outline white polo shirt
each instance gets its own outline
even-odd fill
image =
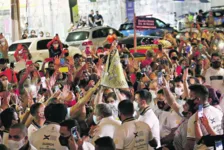
[[[163,138],[170,134],[173,128],[175,128],[179,126],[179,125],[182,121],[182,117],[179,116],[176,112],[171,109],[170,111],[160,111],[159,115],[158,113],[158,117],[160,124],[160,137]]]
[[[116,146],[116,149],[129,150],[148,150],[149,148],[149,144],[147,143],[153,139],[153,138],[151,130],[149,126],[145,123],[141,121],[138,121],[133,118],[129,118],[125,120],[124,120],[122,124],[119,128],[116,129],[114,136],[114,142]]]
[[[206,83],[204,84],[209,85],[213,88],[220,91],[223,95],[224,93],[224,69],[222,68],[218,69],[220,70],[213,69],[211,66],[206,72],[205,76],[206,80]]]
[[[158,147],[157,147],[158,149],[161,145],[160,140],[160,125],[159,121],[157,117],[153,111],[150,107],[145,108],[142,112],[141,112],[139,117],[138,119],[139,121],[143,121],[144,122],[150,126],[153,137],[155,137],[155,138],[157,141]],[[154,150],[154,148],[150,148],[153,150]]]
[[[117,128],[121,125],[121,122],[116,120],[115,120],[113,116],[108,117],[104,118],[103,118],[97,126],[97,130],[92,140],[92,144],[95,145],[95,143],[94,143],[98,138],[108,136],[112,138],[113,140],[114,133]]]
[[[204,105],[204,107],[203,111],[208,120],[210,125],[215,133],[217,134],[215,135],[219,135],[223,134],[222,123],[223,113],[218,109],[208,104],[209,105]],[[195,118],[196,113],[193,115],[192,115],[188,121],[187,133],[187,137],[189,138],[193,138],[197,137],[195,135]],[[203,126],[200,121],[199,122],[201,125],[202,129],[202,133],[203,135],[207,135],[208,134],[207,132],[203,127]]]
[[[43,127],[37,131],[32,134],[31,136],[30,143],[39,150],[44,150],[48,149],[53,150],[68,150],[68,148],[64,146],[61,146],[60,141],[59,143],[60,129],[60,125],[56,124],[50,124]]]
[[[40,126],[39,126],[33,121],[29,127],[28,128],[28,139],[30,139],[32,134],[41,128]]]

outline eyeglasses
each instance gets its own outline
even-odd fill
[[[12,136],[10,134],[8,138],[11,139],[19,140],[20,138],[20,136],[18,135]]]

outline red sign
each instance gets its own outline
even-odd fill
[[[136,28],[137,30],[148,29],[156,29],[155,20],[151,18],[148,18],[144,17],[146,18],[141,17],[140,19],[140,17],[136,17]]]

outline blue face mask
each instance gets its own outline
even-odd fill
[[[93,120],[96,125],[99,124],[100,121],[99,120],[97,117],[98,116],[93,115]]]

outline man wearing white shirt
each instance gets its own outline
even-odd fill
[[[28,128],[28,138],[30,138],[32,134],[38,130],[43,126],[46,119],[45,118],[44,113],[45,105],[41,103],[36,103],[32,105],[30,109],[30,112],[34,119],[31,124]]]
[[[145,123],[144,122],[135,120],[133,116],[134,112],[134,108],[133,103],[129,100],[124,100],[120,102],[118,106],[119,113],[119,117],[122,122],[122,125],[116,129],[114,136],[114,142],[117,150],[147,150],[149,149],[149,145],[154,148],[157,147],[157,142],[155,138],[153,136],[151,130],[151,128]]]
[[[92,144],[94,144],[94,143],[98,138],[108,136],[112,138],[113,140],[114,133],[117,128],[121,125],[121,122],[114,119],[113,115],[112,114],[112,110],[110,106],[111,105],[105,104],[98,104],[97,106],[96,104],[95,113],[96,117],[99,122],[99,124],[97,126],[96,132],[95,132],[93,137],[92,140]]]
[[[216,135],[221,135],[223,134],[222,121],[223,117],[223,113],[218,109],[212,106],[208,103],[209,94],[208,90],[205,86],[196,84],[189,87],[191,97],[194,97],[194,99],[198,99],[199,100],[201,105],[203,105],[203,113],[208,119],[209,124],[212,128]],[[195,118],[196,118],[195,115],[197,114],[195,114],[191,116],[188,122],[187,137],[187,143],[185,149],[185,150],[189,150],[193,149],[196,141],[195,126]],[[202,135],[206,135],[208,134],[206,130],[202,130]],[[202,126],[201,122],[197,122],[201,124]]]
[[[46,107],[44,112],[46,120],[48,123],[48,124],[32,134],[31,137],[30,141],[38,150],[43,149],[62,150],[68,150],[68,148],[64,146],[61,145],[59,141],[60,133],[60,127],[59,123],[66,119],[65,118],[67,114],[67,109],[65,105],[61,104],[51,104],[47,106]]]
[[[205,85],[209,85],[213,88],[220,91],[223,95],[224,91],[224,69],[220,66],[222,66],[221,59],[222,61],[222,56],[218,53],[213,53],[211,57],[211,61],[212,67],[211,67],[207,70],[205,75],[206,81]]]
[[[150,126],[152,132],[153,138],[154,136],[157,142],[158,146],[157,148],[159,148],[161,146],[160,141],[160,126],[159,121],[157,117],[150,106],[150,104],[152,101],[152,96],[150,92],[146,90],[139,90],[141,91],[137,91],[135,95],[135,99],[137,102],[140,109],[140,115],[138,119],[140,121],[142,121],[146,123]],[[152,147],[151,149],[153,149]]]

